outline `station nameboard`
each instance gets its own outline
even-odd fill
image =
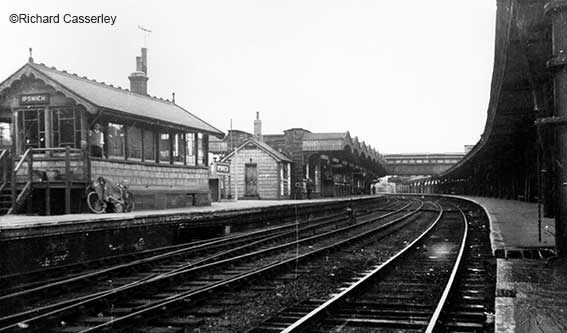
[[[39,105],[48,104],[49,102],[49,94],[32,94],[28,95],[21,95],[20,98],[20,105]]]
[[[218,174],[230,174],[230,164],[226,163],[217,162],[216,165],[216,170]]]

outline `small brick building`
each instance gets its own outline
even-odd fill
[[[249,137],[246,141],[239,146],[231,153],[221,159],[221,162],[226,162],[231,164],[232,183],[230,189],[231,197],[236,198],[275,199],[289,199],[291,190],[291,160],[265,143],[253,137]]]

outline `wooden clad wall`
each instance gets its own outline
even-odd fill
[[[268,154],[257,147],[254,149],[247,148],[239,150],[237,154],[231,160],[231,167],[235,180],[238,185],[238,197],[243,198],[245,191],[245,164],[250,163],[254,163],[257,165],[258,179],[257,188],[258,186],[258,194],[261,199],[279,199],[278,193],[279,189],[279,173],[278,162]],[[232,197],[235,197],[235,189],[232,185],[231,190]]]

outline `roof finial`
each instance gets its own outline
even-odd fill
[[[29,55],[28,62],[29,62],[33,63],[34,61],[32,55],[32,49],[30,46],[29,51]]]
[[[175,103],[175,92],[173,92],[172,95],[172,102]]]

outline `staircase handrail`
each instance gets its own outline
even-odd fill
[[[27,190],[30,189],[33,177],[33,147],[29,147],[25,152],[16,166],[12,171],[12,205],[7,214],[11,214],[17,210],[22,201],[22,196],[27,194]],[[17,173],[23,164],[27,159],[28,163],[28,180],[22,191],[19,196],[16,196],[17,177]]]
[[[32,153],[32,149],[31,147],[27,149],[21,158],[17,165],[14,169],[13,172],[16,173],[21,167],[25,161],[30,155]]]
[[[39,155],[45,154],[49,157],[53,153],[63,153],[64,157],[65,165],[64,169],[65,175],[63,179],[65,183],[65,212],[70,214],[71,204],[71,188],[73,180],[72,178],[71,161],[72,160],[80,159],[84,157],[83,150],[67,146],[65,147],[35,148],[29,147],[24,153],[17,164],[12,170],[12,205],[7,214],[16,213],[24,202],[32,190],[33,182],[33,170],[34,154]],[[27,181],[18,196],[17,194],[17,183],[18,179],[17,175],[26,160],[28,164],[27,173]]]
[[[8,162],[7,160],[9,152],[8,149],[3,149],[0,154],[0,165],[1,163],[3,169],[2,172],[2,183],[0,186],[0,192],[4,189],[7,184],[8,180]]]
[[[54,147],[50,148],[33,148],[34,153],[43,152],[50,152],[63,153],[66,151],[67,147]],[[80,153],[83,151],[79,148],[73,148],[69,147],[70,154],[71,153]]]

